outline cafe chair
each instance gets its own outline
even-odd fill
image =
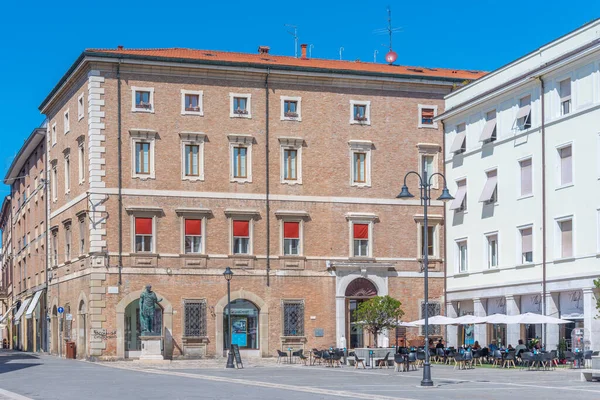
[[[278,364],[282,362],[280,361],[283,360],[283,362],[288,362],[288,357],[287,353],[284,352],[280,350],[277,350],[278,355],[277,362]]]
[[[376,361],[376,365],[380,368],[382,368],[384,366],[386,366],[386,368],[389,368],[388,360],[390,353],[389,351],[383,359],[377,359]]]
[[[366,369],[366,367],[364,363],[364,359],[359,358],[356,354],[355,352],[354,354],[354,362],[355,360],[354,367],[356,369],[358,369],[359,364],[362,365],[363,369]]]

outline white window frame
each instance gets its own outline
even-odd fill
[[[535,189],[535,179],[534,181],[535,173],[534,159],[533,155],[527,155],[527,156],[517,159],[518,166],[517,171],[518,177],[517,175],[517,180],[519,184],[518,195],[517,199],[523,199],[535,196],[534,195]],[[521,193],[522,183],[522,177],[521,170],[522,168],[521,163],[528,160],[531,161],[531,194],[525,194]]]
[[[433,156],[433,174],[439,172],[438,166],[439,160],[439,155],[441,150],[440,145],[436,144],[422,143],[417,143],[418,155],[418,163],[419,161],[418,170],[422,177],[423,175],[423,158],[426,156]],[[431,181],[433,189],[439,189],[438,176],[436,174]]]
[[[484,233],[484,251],[483,253],[485,258],[484,261],[484,265],[486,265],[487,269],[495,269],[499,268],[499,235],[498,231],[493,232]],[[492,265],[492,260],[491,245],[490,240],[495,239],[496,263],[496,265]]]
[[[189,115],[202,116],[204,115],[203,110],[203,90],[191,90],[181,89],[181,115]],[[185,97],[187,95],[198,95],[198,103],[199,111],[194,111],[186,110]]]
[[[574,142],[570,141],[556,146],[556,170],[555,168],[556,176],[556,189],[560,189],[570,187],[575,185],[575,173]],[[564,184],[561,182],[562,178],[562,165],[561,158],[560,154],[561,150],[566,148],[571,146],[571,182]]]
[[[517,250],[516,259],[516,265],[529,265],[534,263],[535,251],[534,252],[535,242],[535,232],[533,228],[533,223],[522,225],[517,227],[517,244],[516,246]],[[522,232],[527,229],[531,229],[532,233],[532,261],[525,261],[523,255],[523,247]]]
[[[425,109],[433,109],[434,111],[434,118],[437,117],[438,113],[438,106],[434,105],[418,104],[418,128],[438,129],[438,123],[434,121],[431,125],[425,124],[422,123],[422,110]]]
[[[157,254],[157,229],[157,217],[156,213],[133,212],[130,216],[131,236],[131,253],[143,255],[146,254]],[[152,218],[152,238],[151,243],[152,247],[151,251],[147,251],[139,252],[136,251],[136,242],[135,219],[138,218]]]
[[[461,202],[461,207],[453,211],[458,212],[465,214],[468,212],[468,203],[467,201],[469,197],[468,186],[469,185],[466,175],[455,180],[455,184],[458,191],[459,183],[464,181],[465,183],[466,191],[465,196],[462,203]]]
[[[559,106],[559,111],[558,116],[564,116],[569,115],[573,113],[573,81],[570,75],[567,77],[565,77],[556,81],[557,92],[558,96]],[[563,101],[561,90],[561,83],[568,80],[569,81],[570,89],[570,95]],[[565,114],[563,107],[563,103],[569,101],[569,111]]]
[[[156,131],[146,130],[130,130],[131,142],[131,175],[132,179],[138,179],[142,180],[155,179],[155,147]],[[136,170],[136,143],[147,142],[150,144],[149,149],[149,174],[139,174]]]
[[[280,96],[281,110],[280,120],[285,121],[301,121],[302,119],[301,106],[301,102],[302,98],[293,96]],[[295,101],[297,104],[297,117],[285,116],[285,101]]]
[[[441,229],[441,225],[443,221],[443,216],[441,215],[430,214],[428,217],[428,227],[434,229],[433,234],[434,241],[433,246],[433,255],[429,255],[429,260],[436,260],[441,259],[440,236]],[[424,223],[424,218],[422,214],[413,216],[417,225],[417,259],[420,260],[423,258],[422,239],[423,241],[422,234]]]
[[[70,154],[67,152],[64,157],[64,178],[65,190],[65,194],[69,194],[70,192],[70,169],[71,171],[70,164]]]
[[[229,249],[228,254],[235,256],[253,256],[253,244],[254,218],[246,214],[232,214],[228,216],[229,234]],[[246,253],[235,253],[233,248],[234,244],[233,227],[233,220],[244,221],[249,221],[249,229],[248,252]]]
[[[373,239],[374,223],[377,218],[377,215],[365,214],[359,214],[349,213],[346,217],[348,221],[349,239],[349,258],[373,258],[373,247],[374,243]],[[354,256],[354,224],[368,224],[368,232],[367,255],[363,256]]]
[[[363,140],[351,140],[347,143],[349,144],[350,162],[350,186],[359,187],[371,187],[371,164],[372,150],[373,144],[371,141]],[[354,159],[355,153],[365,153],[365,182],[354,182]]]
[[[304,218],[295,217],[289,217],[285,217],[279,218],[280,222],[280,255],[283,257],[300,257],[304,255],[304,250],[303,246],[304,238]],[[284,223],[286,222],[295,222],[299,223],[299,236],[298,253],[297,255],[291,254],[285,254],[285,242]]]
[[[252,111],[251,94],[245,93],[247,94],[237,93],[229,93],[230,101],[230,118],[245,118],[252,119]],[[242,98],[246,98],[247,104],[246,111],[247,109],[247,114],[236,114],[234,108],[234,98],[237,97]]]
[[[52,146],[56,145],[57,141],[56,124],[56,122],[53,122],[51,128],[51,144]]]
[[[302,138],[290,137],[280,137],[278,138],[280,145],[280,183],[290,185],[302,185],[302,148],[304,141]],[[296,180],[289,179],[285,179],[286,160],[284,156],[285,154],[285,150],[296,150],[297,154],[296,157]]]
[[[371,102],[367,100],[350,100],[350,118],[349,123],[352,125],[371,125]],[[359,121],[354,119],[354,106],[356,105],[361,106],[365,106],[365,121]]]
[[[84,93],[81,93],[78,97],[77,103],[78,105],[78,121],[82,120],[84,118],[85,110],[85,106]]]
[[[181,179],[187,181],[204,181],[205,177],[204,160],[204,144],[206,136],[204,133],[198,132],[182,132],[179,134],[181,143]],[[186,175],[186,156],[185,149],[186,145],[198,145],[198,176],[190,176]]]
[[[52,167],[51,189],[52,193],[52,200],[53,202],[57,202],[57,193],[58,189],[57,188],[57,180],[58,175],[57,170],[57,166],[55,162]]]
[[[490,200],[489,201],[485,201],[484,204],[485,205],[491,204],[498,205],[498,201],[499,183],[500,183],[499,178],[498,168],[499,167],[495,166],[494,167],[487,169],[484,171],[486,178],[485,183],[484,181],[484,186],[490,178],[489,173],[494,172],[496,173],[496,186]]]
[[[521,108],[521,100],[525,99],[525,98],[529,97],[529,102],[530,110],[528,116],[529,116],[530,126],[525,128],[525,124],[528,118],[524,117],[515,120],[515,123],[518,131],[524,131],[533,127],[533,121],[532,117],[533,111],[533,97],[531,93],[525,93],[517,97],[517,114]]]
[[[132,112],[139,113],[154,113],[155,108],[154,101],[154,87],[141,87],[131,86],[132,104]],[[144,108],[136,108],[136,91],[144,92],[149,92],[149,97],[150,107],[146,109]]]
[[[243,183],[252,183],[252,145],[255,139],[250,135],[235,135],[231,134],[233,135],[228,135],[229,145],[229,168],[230,182]],[[234,164],[233,160],[235,147],[247,147],[246,164],[246,177],[235,177]]]
[[[469,253],[468,238],[460,238],[455,240],[455,257],[456,273],[460,274],[469,272]],[[461,268],[461,256],[460,247],[463,242],[466,246],[465,267],[463,271]]]
[[[65,135],[69,133],[70,131],[70,111],[68,107],[67,109],[63,115],[63,121],[64,133]]]
[[[567,260],[575,258],[575,242],[576,244],[575,235],[575,219],[573,214],[555,218],[555,260]],[[571,221],[572,227],[572,231],[571,246],[572,252],[571,256],[567,257],[562,257],[562,233],[560,224],[566,221]]]
[[[81,141],[78,146],[78,181],[79,185],[82,185],[85,181],[85,146],[84,148],[85,142]]]
[[[86,253],[87,239],[86,241],[87,226],[86,221],[87,223],[87,216],[84,212],[83,214],[78,214],[77,217],[79,233],[78,250],[80,257]]]
[[[65,259],[65,263],[70,262],[73,257],[72,238],[72,223],[70,219],[67,221],[63,222],[64,236],[64,241],[65,241],[64,245],[65,255],[64,253]]]
[[[199,215],[195,214],[191,214],[185,213],[180,216],[181,236],[181,248],[180,250],[182,255],[190,256],[191,255],[206,254],[206,218],[207,218],[206,214]],[[186,236],[185,231],[185,222],[187,219],[194,220],[201,220],[201,235],[200,252],[194,252],[186,253],[185,248],[185,240]]]

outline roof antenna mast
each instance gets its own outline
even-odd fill
[[[387,33],[389,36],[389,50],[385,57],[386,61],[391,65],[396,61],[398,57],[397,53],[393,51],[392,41],[393,37],[393,33],[401,30],[403,28],[393,28],[392,25],[391,10],[390,6],[387,7],[388,19],[388,28],[378,29],[373,32],[379,34],[383,34]]]
[[[293,28],[293,32],[289,31],[287,32],[294,37],[294,54],[295,58],[298,58],[298,43],[297,26],[289,24],[285,24],[284,26],[291,28]]]

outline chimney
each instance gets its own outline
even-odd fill
[[[123,50],[123,45],[118,45],[117,49],[120,51]]]
[[[301,44],[301,59],[305,60],[308,59],[307,56],[307,44]]]
[[[259,46],[258,49],[258,53],[261,54],[269,54],[270,47],[268,46]]]

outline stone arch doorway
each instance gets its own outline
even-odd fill
[[[242,290],[231,292],[232,310],[232,329],[233,333],[232,338],[235,345],[238,339],[240,344],[245,339],[246,347],[239,346],[243,355],[250,356],[269,356],[268,335],[269,331],[268,327],[269,311],[267,303],[259,297],[253,293]],[[215,305],[216,324],[216,350],[217,354],[227,354],[225,349],[227,330],[227,316],[224,311],[227,306],[227,296],[223,296]],[[234,327],[234,321],[238,322],[238,326]],[[243,328],[245,328],[245,337]]]
[[[372,335],[357,324],[358,321],[354,313],[362,303],[378,294],[377,288],[369,279],[362,278],[357,278],[350,282],[345,291],[346,319],[346,330],[347,346],[350,348],[356,348],[373,347],[375,344]]]
[[[87,302],[84,294],[81,292],[77,311],[77,358],[86,358],[88,354],[87,349],[87,325]]]
[[[59,342],[58,333],[58,316],[57,307],[55,304],[52,309],[51,324],[51,335],[52,343],[51,350],[53,354],[58,354],[58,340]]]
[[[139,297],[142,292],[143,288],[137,292],[133,292],[127,295],[118,303],[116,308],[117,344],[117,357],[122,358],[136,358],[140,356],[141,352],[141,343],[139,339],[140,332],[139,309]],[[163,355],[166,360],[172,358],[173,309],[171,303],[163,296],[159,292],[154,291],[159,299],[163,299],[156,308],[155,321],[155,327],[161,331],[163,338]]]

